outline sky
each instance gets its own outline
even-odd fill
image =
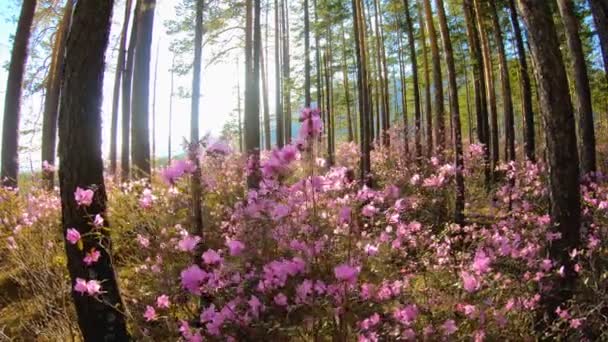
[[[200,112],[200,128],[201,136],[207,133],[218,136],[225,122],[229,120],[230,115],[237,107],[237,81],[243,91],[242,66],[236,65],[236,52],[231,56],[202,70],[202,76]],[[150,64],[150,115],[152,115],[152,100],[155,62],[155,53],[159,51],[156,106],[156,156],[167,156],[167,138],[169,134],[169,116],[172,55],[169,51],[171,37],[166,34],[164,22],[175,16],[175,0],[157,0],[157,9],[155,13],[152,52],[152,60]],[[106,158],[109,152],[110,124],[114,78],[118,42],[124,11],[124,1],[116,0],[108,50],[106,54],[106,69],[104,80],[102,113],[103,129],[103,152]],[[15,21],[9,19],[18,15],[20,0],[0,0],[0,8],[7,9],[0,17],[0,65],[7,64],[10,59],[10,51],[12,47],[10,36],[14,34],[16,27]],[[189,137],[190,127],[190,98],[182,99],[175,95],[173,104],[172,149],[174,154],[182,152],[182,142]],[[31,165],[40,165],[39,149],[20,156],[21,169],[29,169]],[[22,116],[32,115],[38,115],[42,99],[34,97],[24,104]],[[0,68],[0,119],[4,112],[4,96],[6,87],[7,73],[4,68]],[[192,80],[190,75],[175,78],[175,91],[180,86],[190,90]],[[211,59],[209,49],[203,49],[203,66]],[[272,81],[268,88],[271,94],[274,88]],[[119,122],[119,145],[118,150],[120,154],[120,119]],[[19,145],[29,143],[22,138]],[[268,71],[272,76],[274,71],[272,67]],[[150,130],[152,130],[152,121],[150,117]],[[269,64],[275,62],[270,57]],[[38,141],[36,136],[32,141]]]

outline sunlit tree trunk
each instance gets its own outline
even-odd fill
[[[66,1],[66,3],[61,21],[58,29],[55,34],[55,40],[53,44],[52,59],[47,78],[44,105],[41,153],[41,162],[45,161],[51,165],[55,164],[57,130],[57,124],[62,76],[62,69],[64,61],[66,38],[69,29],[74,2],[73,0]],[[55,172],[52,170],[44,170],[43,177],[45,187],[50,190],[54,188],[54,178]],[[114,154],[114,171],[116,164],[116,155]],[[117,152],[114,145],[114,153]]]
[[[19,167],[18,154],[19,126],[21,107],[22,88],[26,62],[28,55],[28,46],[32,24],[36,7],[36,0],[24,0],[21,9],[13,44],[8,72],[4,109],[1,154],[0,183],[5,186],[17,187]]]
[[[168,128],[169,132],[168,133],[168,165],[170,165],[172,160],[172,125],[173,111],[174,89],[174,82],[175,64],[175,60],[176,56],[174,53],[173,57],[172,66],[170,72],[171,72],[170,91],[169,114],[168,112],[169,117]]]
[[[311,103],[311,73],[310,50],[310,30],[309,7],[309,0],[304,0],[304,64],[304,72],[305,82],[304,86],[305,98],[305,107],[310,107]]]
[[[582,176],[587,175],[596,171],[596,148],[593,112],[591,98],[591,92],[584,53],[579,33],[579,24],[574,10],[572,1],[568,0],[558,0],[557,3],[564,27],[570,58],[572,62],[572,78],[574,81],[574,106],[578,119],[579,145],[580,166]]]
[[[575,129],[575,123],[565,68],[562,60],[558,38],[548,2],[533,0],[517,0],[519,11],[527,28],[536,79],[538,84],[540,107],[545,130],[549,171],[550,213],[552,225],[551,231],[561,233],[561,238],[550,242],[549,253],[552,260],[563,267],[563,276],[555,278],[550,290],[543,293],[541,303],[550,321],[557,319],[556,308],[572,297],[576,276],[574,265],[575,261],[569,257],[569,252],[578,247],[580,242],[580,195],[578,157]],[[541,320],[537,320],[540,330],[548,326]]]
[[[525,49],[521,30],[515,6],[514,0],[508,0],[510,14],[517,50],[519,65],[520,86],[522,94],[521,96],[522,110],[524,121],[524,150],[526,158],[532,162],[536,161],[535,150],[535,131],[534,116],[532,102],[532,92]]]
[[[246,78],[245,111],[245,140],[246,152],[249,159],[250,170],[247,179],[248,188],[258,188],[260,180],[259,162],[260,156],[260,144],[259,91],[260,69],[261,37],[261,24],[260,20],[261,8],[261,0],[247,0],[247,8],[246,51]],[[250,9],[253,9],[253,17]]]
[[[415,121],[415,153],[418,160],[422,157],[421,134],[421,106],[418,73],[418,67],[413,25],[410,13],[409,0],[404,0],[405,16],[407,31],[410,61],[411,63],[414,99]]]
[[[130,176],[130,156],[131,134],[131,99],[132,91],[133,69],[135,58],[137,39],[137,35],[139,16],[140,1],[137,1],[134,11],[133,20],[129,41],[129,45],[127,53],[125,68],[122,74],[122,122],[121,157],[121,177],[123,182],[128,181]]]
[[[274,39],[275,47],[275,105],[276,125],[277,147],[282,148],[285,143],[285,126],[282,99],[282,88],[283,84],[281,78],[281,71],[280,67],[281,63],[281,53],[280,26],[279,22],[280,12],[279,4],[278,0],[274,0],[274,9],[275,41]],[[239,108],[240,106],[240,100],[239,102]]]
[[[191,110],[191,124],[190,139],[189,158],[197,168],[197,172],[191,177],[192,207],[192,216],[191,216],[193,232],[197,235],[202,237],[203,233],[202,200],[201,178],[199,156],[200,148],[199,139],[199,119],[200,113],[199,106],[201,87],[202,42],[203,32],[203,22],[204,0],[196,0],[195,19],[194,54],[192,87]]]
[[[398,40],[398,56],[399,74],[399,78],[401,85],[401,100],[403,123],[403,132],[404,156],[407,157],[409,156],[409,127],[407,105],[407,92],[405,72],[405,63],[403,55],[403,46],[401,36]],[[398,93],[396,84],[397,82],[395,78],[394,85],[394,95],[396,98]]]
[[[261,71],[262,93],[263,115],[264,139],[264,146],[266,150],[271,150],[271,132],[268,91],[267,72],[264,54],[265,55],[263,47],[260,47],[260,65]]]
[[[76,4],[67,41],[59,120],[58,124],[60,165],[59,174],[61,196],[63,236],[71,228],[78,230],[82,237],[82,245],[66,242],[67,266],[71,281],[72,295],[79,325],[84,341],[130,341],[124,316],[125,308],[122,302],[112,263],[111,252],[112,248],[108,220],[104,221],[105,229],[96,229],[91,218],[99,215],[106,218],[106,192],[104,184],[102,155],[101,151],[102,135],[101,111],[104,68],[104,55],[107,47],[110,30],[113,1],[81,1]],[[101,294],[94,296],[78,293],[72,289],[79,278],[89,281],[96,280],[101,283]],[[87,207],[79,206],[74,197],[77,188],[94,188],[94,197],[91,205]],[[100,258],[93,265],[86,265],[83,261],[84,255],[93,248],[100,252]]]
[[[360,128],[360,144],[361,148],[360,169],[360,178],[363,183],[369,183],[369,174],[371,170],[370,157],[370,114],[367,67],[365,23],[362,3],[361,0],[352,0],[355,47],[355,52],[357,68],[357,79],[359,106]]]
[[[282,7],[282,16],[281,24],[283,35],[282,37],[283,41],[283,61],[282,65],[283,81],[283,92],[284,96],[283,98],[285,122],[285,137],[286,143],[290,143],[292,139],[292,124],[291,101],[291,93],[290,60],[289,30],[289,16],[287,0],[281,0]]]
[[[423,59],[425,91],[425,102],[424,111],[426,118],[426,133],[427,155],[429,158],[433,153],[434,148],[433,145],[433,125],[431,101],[430,83],[430,79],[428,57],[424,19],[423,7],[417,2],[419,23],[420,37],[422,48]]]
[[[153,86],[152,114],[152,130],[151,134],[152,142],[151,165],[151,170],[153,173],[156,165],[156,107],[157,89],[158,71],[159,51],[160,45],[160,41],[157,45],[155,60],[155,68]]]
[[[354,140],[354,136],[353,121],[350,103],[351,103],[350,94],[349,77],[347,59],[347,48],[345,35],[344,24],[342,21],[341,25],[342,51],[342,63],[343,81],[345,98],[347,115],[347,125],[348,141],[351,142]]]

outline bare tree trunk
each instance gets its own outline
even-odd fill
[[[365,29],[365,24],[363,11],[362,0],[352,0],[353,14],[353,23],[354,27],[357,70],[357,78],[359,105],[360,123],[360,144],[361,148],[360,171],[360,178],[363,184],[369,183],[369,174],[371,169],[370,160],[370,115],[367,67]]]
[[[401,99],[403,122],[404,126],[403,131],[404,157],[409,157],[409,127],[407,105],[407,93],[405,71],[405,63],[403,55],[403,46],[401,36],[398,39],[398,55],[399,73],[399,77],[401,85]],[[397,89],[396,80],[394,82],[395,86],[394,93],[396,98],[398,93]]]
[[[520,85],[522,96],[522,109],[524,120],[524,147],[526,158],[532,162],[536,162],[535,149],[535,131],[534,116],[532,102],[532,93],[525,48],[524,45],[520,26],[515,6],[514,0],[509,0],[508,2],[511,19],[511,22],[516,42],[519,63]]]
[[[460,117],[460,112],[458,98],[458,92],[457,79],[452,45],[448,29],[443,0],[435,0],[438,16],[445,60],[447,66],[451,117],[454,140],[455,158],[455,167],[456,165],[455,175],[456,191],[454,220],[457,224],[464,225],[465,190],[463,173],[464,169],[464,164]]]
[[[516,160],[515,141],[514,117],[511,90],[511,86],[509,77],[509,73],[504,45],[502,32],[495,3],[496,0],[489,1],[490,7],[490,15],[492,26],[492,30],[498,51],[500,75],[502,93],[506,142],[505,147],[505,162]]]
[[[248,26],[246,44],[246,50],[249,46],[249,50],[245,52],[249,62],[247,62],[246,82],[245,131],[245,142],[249,163],[252,167],[247,178],[247,182],[249,189],[258,188],[260,180],[259,162],[260,154],[260,142],[259,138],[260,134],[259,103],[260,56],[261,48],[261,25],[260,21],[261,7],[261,0],[247,0],[248,15]],[[254,12],[253,17],[253,26],[251,26],[251,1],[253,1],[253,8]]]
[[[354,139],[353,120],[350,105],[350,91],[348,71],[347,58],[346,52],[347,48],[345,36],[344,24],[342,21],[341,25],[342,51],[342,69],[343,73],[345,98],[347,115],[348,141],[352,142]]]
[[[271,131],[270,120],[269,105],[268,92],[267,77],[267,73],[263,48],[264,47],[260,46],[260,66],[261,70],[262,92],[263,116],[264,138],[265,149],[270,151],[271,147]]]
[[[431,102],[430,81],[428,57],[423,10],[421,5],[417,2],[421,44],[422,45],[424,72],[425,92],[425,103],[424,112],[426,116],[426,128],[427,156],[430,157],[433,153],[434,149],[433,144],[433,138],[432,111]]]
[[[197,171],[191,178],[192,206],[192,212],[191,221],[193,232],[197,235],[203,237],[202,195],[200,166],[199,157],[200,148],[199,125],[199,119],[200,113],[199,106],[201,87],[202,42],[203,32],[203,22],[204,0],[196,0],[195,19],[194,54],[192,87],[191,110],[191,127],[190,138],[189,159],[193,162],[196,167]]]
[[[280,9],[278,0],[274,0],[274,12],[275,18],[274,22],[275,28],[275,85],[275,98],[276,124],[277,146],[281,149],[285,143],[285,126],[282,101],[282,85],[280,65],[281,61],[280,53],[281,49],[279,18]],[[240,100],[239,105],[240,107]]]
[[[305,107],[310,107],[311,103],[311,73],[310,50],[310,33],[309,10],[309,0],[304,0],[304,63],[305,71],[304,69],[305,82],[304,86],[305,96]]]
[[[106,229],[96,229],[91,220],[95,215],[106,216],[106,193],[104,184],[101,148],[101,105],[104,69],[104,57],[110,31],[113,0],[108,1],[81,1],[76,4],[71,27],[67,40],[64,72],[58,128],[59,134],[59,154],[61,162],[59,171],[62,211],[62,225],[64,237],[69,228],[78,230],[83,238],[81,248],[66,241],[67,266],[72,285],[80,278],[89,281],[99,281],[101,285],[101,293],[95,296],[72,292],[80,329],[85,341],[130,341],[126,325],[123,305],[111,260],[111,245],[108,220],[103,221]],[[77,188],[94,188],[93,204],[85,208],[77,204],[73,195]],[[83,262],[84,254],[94,248],[100,252],[100,259],[92,265],[87,265]]]
[[[285,109],[285,135],[286,143],[291,143],[292,137],[292,124],[291,101],[291,89],[290,64],[289,32],[289,17],[287,0],[281,0],[282,6],[282,20],[283,42],[283,62],[282,66],[283,78],[283,89],[284,95],[283,102]]]
[[[57,124],[62,76],[62,70],[64,62],[66,39],[69,30],[74,2],[70,0],[66,3],[61,21],[58,29],[55,34],[55,40],[53,46],[51,65],[49,69],[49,74],[47,78],[44,106],[41,153],[41,162],[45,161],[50,165],[55,165],[57,129]],[[54,186],[54,178],[55,172],[51,169],[43,172],[44,185],[48,190],[52,190]],[[116,157],[114,154],[114,167],[116,162]]]
[[[1,155],[0,184],[11,187],[17,187],[18,183],[19,162],[18,150],[19,126],[21,106],[22,86],[26,63],[28,55],[28,45],[31,32],[31,28],[36,7],[36,0],[24,0],[21,11],[13,44],[8,72],[4,109],[2,138]]]
[[[580,195],[578,157],[575,130],[575,122],[566,73],[552,16],[548,2],[533,0],[517,0],[519,10],[529,33],[529,39],[539,94],[540,107],[546,132],[547,154],[549,169],[550,213],[553,231],[561,233],[561,238],[551,242],[549,249],[551,260],[564,267],[564,276],[555,278],[550,290],[544,293],[541,303],[551,321],[557,319],[556,308],[572,297],[576,276],[574,261],[568,256],[571,250],[578,247],[580,242]],[[540,330],[548,326],[542,320],[538,320]]]
[[[150,73],[151,49],[155,7],[156,7],[156,0],[139,0],[140,2],[138,27],[135,60],[133,75],[133,91],[132,106],[133,114],[131,120],[132,124],[131,149],[131,157],[133,165],[133,175],[137,178],[149,177],[151,173],[150,170],[150,149],[149,126],[149,95]]]
[[[587,67],[580,37],[578,20],[574,11],[573,5],[570,0],[557,0],[558,8],[564,25],[567,43],[570,56],[573,66],[572,72],[575,85],[574,90],[574,107],[576,111],[578,119],[579,145],[580,166],[582,176],[588,175],[596,171],[596,149],[594,124],[590,86],[587,71]]]
[[[388,83],[388,76],[386,68],[386,61],[384,47],[384,40],[382,28],[382,22],[381,9],[378,0],[373,0],[374,8],[374,19],[375,27],[377,68],[378,72],[377,78],[380,100],[382,101],[377,105],[380,105],[379,122],[382,122],[381,126],[382,130],[381,135],[383,145],[388,146],[390,143],[390,138],[388,131],[390,127],[389,118],[390,117]]]
[[[133,69],[135,58],[137,39],[137,34],[139,18],[139,13],[140,1],[137,0],[134,11],[132,27],[130,35],[125,68],[122,77],[122,122],[121,157],[121,177],[123,182],[128,181],[130,176],[130,155],[131,133],[131,99],[132,91]]]
[[[419,161],[422,157],[421,134],[421,106],[418,73],[418,67],[413,25],[410,13],[409,0],[404,0],[405,15],[410,59],[412,71],[412,76],[414,96],[415,122],[415,149],[416,157]]]

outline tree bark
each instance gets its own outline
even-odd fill
[[[266,150],[271,150],[271,132],[270,117],[269,106],[267,76],[267,71],[265,62],[264,51],[262,46],[260,46],[260,66],[261,70],[262,92],[263,116],[264,138],[264,145]]]
[[[55,40],[53,45],[52,58],[46,85],[46,90],[44,104],[41,153],[41,162],[45,161],[50,165],[55,165],[57,130],[57,124],[62,76],[62,70],[64,62],[66,38],[70,25],[74,1],[68,0],[65,5],[63,15],[58,29],[55,34]],[[44,185],[48,190],[52,190],[54,186],[54,178],[55,172],[51,169],[45,171],[43,167],[43,179]]]
[[[421,107],[418,74],[417,56],[415,43],[413,25],[410,13],[409,2],[408,0],[404,0],[405,15],[409,50],[412,71],[412,75],[414,99],[415,121],[415,151],[416,157],[419,161],[422,157],[421,134]]]
[[[283,98],[285,122],[285,143],[291,143],[292,135],[292,124],[291,101],[291,88],[290,65],[290,56],[289,33],[289,17],[288,6],[285,0],[281,0],[282,7],[282,16],[283,48],[283,62],[282,66],[283,80],[283,90],[284,98]]]
[[[154,14],[156,5],[156,0],[138,0],[140,3],[135,60],[133,75],[133,96],[132,100],[133,112],[131,120],[132,125],[131,148],[131,157],[133,165],[133,177],[138,178],[150,177],[150,164],[149,112],[149,95],[150,73],[151,49],[154,18]]]
[[[18,153],[19,127],[22,90],[25,68],[28,55],[28,46],[32,24],[36,7],[36,0],[24,0],[18,22],[9,66],[4,108],[2,139],[1,156],[0,183],[5,186],[14,187],[18,187],[19,157]]]
[[[349,142],[354,141],[354,136],[353,121],[350,104],[351,103],[350,96],[350,91],[348,70],[347,59],[347,48],[345,35],[344,24],[342,21],[341,25],[342,51],[342,63],[343,81],[344,89],[346,106],[347,116],[347,131],[348,135],[347,138]]]
[[[444,104],[443,83],[440,61],[439,49],[438,47],[437,36],[433,22],[433,15],[430,3],[430,0],[423,0],[425,16],[426,27],[429,38],[431,49],[431,54],[433,81],[433,95],[434,101],[433,108],[436,122],[435,127],[436,145],[436,149],[439,154],[442,154],[445,148],[445,133]]]
[[[441,38],[444,52],[444,57],[447,67],[448,79],[449,97],[454,144],[455,156],[455,177],[456,191],[454,213],[454,219],[457,224],[464,224],[465,191],[463,171],[464,171],[464,164],[460,117],[460,111],[459,107],[457,78],[451,40],[448,29],[443,0],[435,0],[439,21]]]
[[[355,52],[357,68],[357,78],[360,124],[360,147],[361,151],[360,166],[360,179],[363,184],[369,183],[369,174],[371,170],[370,159],[370,113],[367,68],[365,26],[363,8],[361,0],[352,0],[353,14],[353,20],[355,39]]]
[[[191,178],[192,206],[192,216],[191,216],[193,232],[197,235],[203,237],[202,195],[199,155],[200,150],[199,121],[200,112],[199,107],[201,83],[202,45],[204,0],[197,0],[195,4],[195,24],[193,74],[192,85],[191,112],[191,123],[190,142],[189,157],[196,167],[197,171]]]
[[[97,280],[101,282],[102,292],[95,297],[72,291],[79,326],[85,341],[130,341],[125,322],[124,309],[111,260],[111,243],[107,219],[104,223],[106,229],[97,229],[95,235],[88,234],[96,229],[90,219],[96,215],[106,216],[106,193],[104,184],[101,145],[101,110],[104,69],[104,54],[107,46],[110,29],[113,0],[107,1],[81,1],[76,4],[71,27],[67,40],[65,63],[59,119],[59,154],[61,162],[59,176],[61,194],[63,235],[70,227],[78,230],[82,236],[82,249],[66,241],[67,265],[73,287],[77,278],[88,280]],[[77,187],[94,189],[93,203],[86,208],[78,205],[75,200],[74,193]],[[88,266],[82,261],[85,253],[89,251],[94,247],[102,254],[97,262]]]
[[[492,26],[492,30],[497,48],[498,51],[500,76],[504,117],[505,131],[505,153],[504,158],[505,162],[516,160],[515,141],[514,118],[512,99],[511,87],[507,62],[503,39],[503,35],[501,29],[495,2],[496,0],[489,1],[490,9],[490,15]]]
[[[578,158],[573,111],[565,68],[562,59],[557,34],[548,2],[535,0],[517,0],[518,7],[529,34],[529,40],[538,87],[541,112],[545,129],[549,175],[551,230],[561,233],[561,238],[552,242],[549,248],[550,258],[564,267],[564,276],[556,278],[551,291],[545,293],[541,301],[546,315],[551,320],[557,319],[555,311],[557,306],[571,298],[575,280],[574,261],[568,256],[571,250],[578,247],[580,239],[580,196]],[[547,327],[540,322],[539,328]]]
[[[247,64],[249,67],[246,76],[246,86],[245,129],[245,142],[250,168],[247,180],[248,188],[254,189],[259,187],[260,177],[259,163],[260,155],[260,142],[259,95],[260,63],[261,41],[260,12],[261,14],[261,0],[248,0],[247,5],[248,9],[252,9],[251,1],[253,1],[253,26],[248,25],[252,31],[247,32],[246,49],[247,45],[251,49],[246,53],[246,57],[250,59]],[[248,23],[251,23],[251,12],[248,12]]]
[[[424,111],[426,118],[426,133],[427,153],[427,157],[431,157],[434,151],[433,142],[433,134],[431,98],[430,85],[430,79],[428,57],[426,38],[424,23],[424,17],[423,10],[419,2],[418,4],[417,2],[421,45],[422,45],[424,71],[425,95],[425,104]]]
[[[304,86],[305,96],[305,107],[310,107],[311,103],[311,73],[310,50],[310,31],[309,8],[309,0],[304,0],[304,63],[305,71],[304,69],[305,82]]]
[[[131,102],[133,74],[133,68],[135,60],[135,56],[137,40],[137,31],[138,29],[140,1],[137,0],[133,16],[133,21],[130,35],[125,68],[122,77],[122,126],[121,149],[121,178],[124,183],[130,179],[130,167],[131,123]]]
[[[519,64],[520,84],[522,95],[522,111],[524,119],[524,149],[526,158],[532,162],[536,162],[535,149],[535,131],[534,116],[532,102],[532,92],[525,49],[523,39],[515,5],[514,0],[509,0],[508,2],[512,26],[516,43]]]
[[[279,17],[280,10],[278,0],[274,0],[274,7],[275,43],[275,101],[277,145],[281,149],[285,143],[285,126],[282,101],[282,88],[283,84],[281,78],[281,69],[280,71],[281,58],[280,54],[281,48]]]
[[[591,98],[591,91],[587,71],[587,67],[581,41],[579,34],[579,25],[578,20],[574,11],[573,4],[570,0],[558,0],[557,3],[564,27],[570,57],[572,64],[572,78],[574,81],[574,106],[578,119],[579,145],[580,167],[582,176],[588,175],[596,171],[596,148],[594,122]]]

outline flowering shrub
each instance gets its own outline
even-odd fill
[[[547,257],[546,246],[562,236],[549,230],[546,171],[542,164],[511,164],[499,166],[504,176],[488,194],[483,184],[483,147],[470,144],[464,166],[468,190],[467,225],[460,226],[450,222],[454,166],[445,159],[433,158],[417,163],[402,153],[404,146],[396,142],[389,147],[376,146],[372,156],[375,188],[361,187],[352,176],[357,161],[355,144],[338,145],[337,166],[328,169],[320,160],[322,123],[317,111],[304,110],[299,142],[265,153],[260,162],[262,178],[259,189],[245,191],[246,159],[218,142],[202,152],[198,171],[185,161],[175,161],[152,179],[119,184],[108,181],[109,211],[107,216],[114,243],[114,261],[133,333],[138,339],[199,341],[206,340],[348,340],[371,341],[400,340],[527,340],[540,336],[595,340],[605,339],[606,284],[608,208],[608,183],[601,177],[583,187],[584,244],[569,253],[579,277],[574,297],[557,308],[557,321],[542,333],[535,330],[542,296],[552,281],[563,276],[563,266]],[[46,260],[64,260],[61,239],[77,244],[81,237],[75,232],[46,234],[57,227],[59,204],[55,194],[34,193],[27,202],[10,190],[2,190],[1,252],[10,257],[0,262],[5,267],[31,267],[20,253],[44,255]],[[80,279],[68,285],[62,261],[53,266],[46,264],[32,270],[48,267],[58,294],[93,296],[104,290],[103,279]],[[204,196],[204,231],[201,237],[189,232],[189,177],[201,177]],[[58,309],[72,326],[74,315],[70,306]],[[86,252],[84,262],[95,263],[96,249]],[[32,291],[36,285],[26,282],[19,285]],[[45,307],[50,307],[57,299],[46,298]],[[81,192],[80,203],[86,205],[88,196]],[[55,247],[41,250],[45,240]],[[57,336],[68,336],[65,331],[54,330]]]

